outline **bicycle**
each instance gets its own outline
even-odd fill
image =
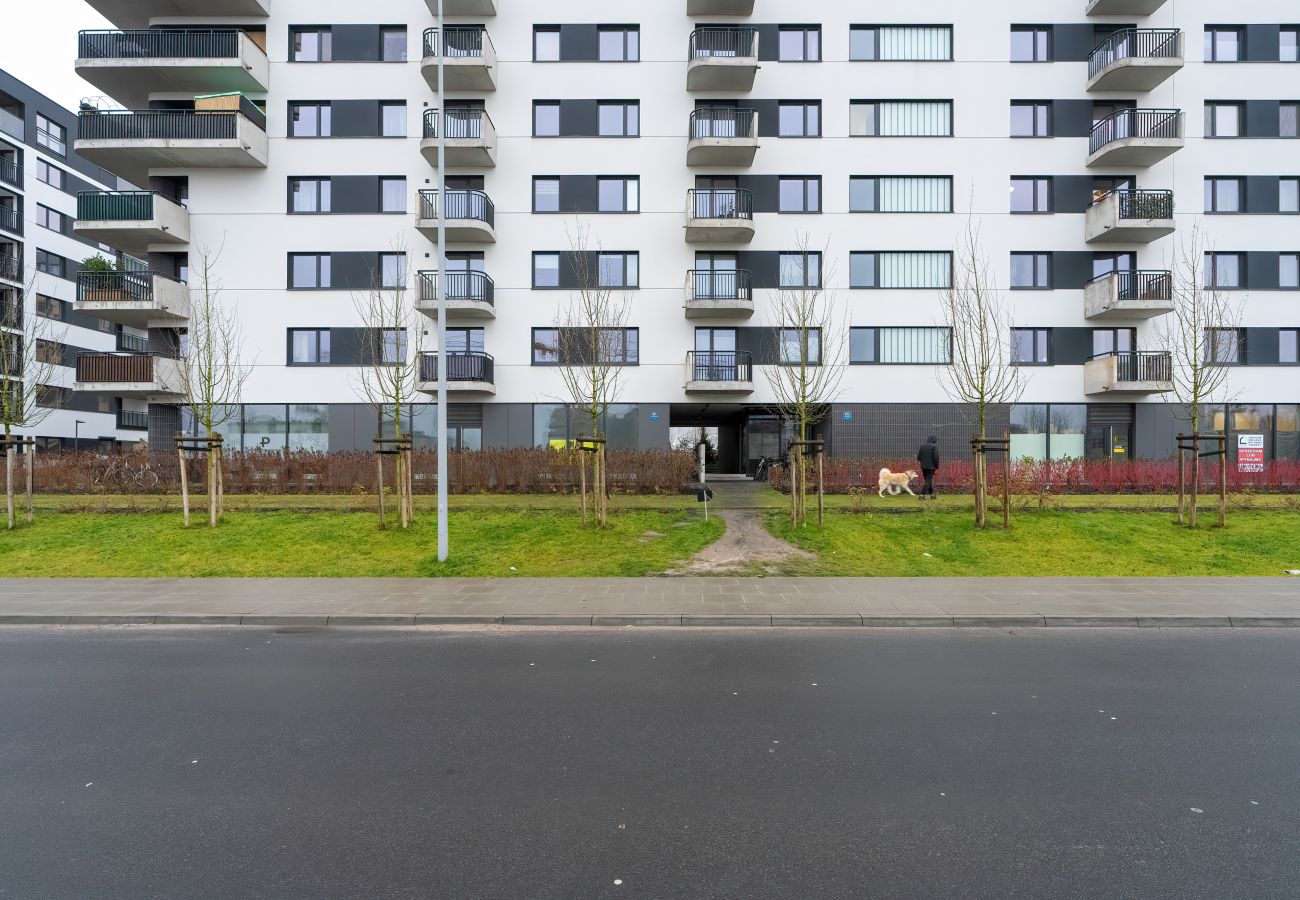
[[[94,484],[98,486],[114,485],[119,486],[135,485],[142,488],[150,488],[156,486],[160,480],[160,476],[150,463],[146,462],[138,466],[134,466],[128,461],[112,460],[105,469],[96,471],[94,478]]]

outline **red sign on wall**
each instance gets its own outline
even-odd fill
[[[1239,472],[1264,472],[1264,438],[1262,434],[1239,434],[1237,437],[1238,441],[1237,462]]]

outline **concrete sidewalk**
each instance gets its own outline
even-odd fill
[[[799,578],[649,577],[586,579],[0,579],[0,624],[201,624],[400,625],[423,624],[968,626],[1300,626],[1300,578],[915,578]]]

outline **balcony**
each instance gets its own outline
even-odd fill
[[[1148,243],[1173,233],[1175,229],[1173,214],[1173,193],[1168,191],[1126,190],[1109,192],[1096,199],[1086,213],[1085,234],[1087,243]]]
[[[687,16],[723,15],[747,16],[753,14],[754,0],[687,0]]]
[[[749,352],[731,351],[692,351],[687,353],[685,367],[685,392],[690,393],[716,393],[747,394],[753,392],[752,361]]]
[[[421,153],[431,167],[438,168],[438,130],[440,117],[445,123],[445,163],[447,167],[491,168],[496,166],[497,142],[495,129],[485,110],[479,109],[448,109],[443,116],[439,116],[437,110],[431,109],[425,112]]]
[[[1084,362],[1084,393],[1090,395],[1143,395],[1173,391],[1172,376],[1172,358],[1169,352],[1130,351],[1102,354]]]
[[[237,96],[236,109],[82,111],[79,115],[79,136],[74,147],[80,156],[135,184],[146,184],[151,168],[267,168],[268,144],[265,115],[246,98]]]
[[[72,228],[76,234],[137,256],[145,256],[152,244],[180,245],[190,243],[189,213],[185,208],[156,192],[84,191],[77,195],[77,217]]]
[[[497,12],[497,0],[443,0],[443,14],[449,16],[495,16]],[[438,0],[426,0],[431,14],[436,16],[438,11]]]
[[[0,280],[21,283],[23,276],[23,263],[20,255],[7,253],[0,249]]]
[[[108,321],[136,328],[175,327],[189,319],[191,310],[188,286],[173,278],[159,273],[144,271],[106,272],[82,270],[78,272],[76,279],[77,291],[73,309]]]
[[[752,91],[758,65],[759,33],[753,27],[702,27],[692,32],[689,42],[687,80],[687,91]]]
[[[271,0],[87,0],[87,4],[119,28],[142,28],[148,26],[153,17],[194,17],[211,22],[216,17],[267,17],[270,13]]]
[[[445,26],[442,41],[438,41],[438,30],[431,28],[424,31],[422,73],[432,90],[438,90],[438,56],[440,43],[442,50],[443,75],[446,91],[494,92],[497,88],[497,59],[494,47],[485,29],[473,26]]]
[[[1122,29],[1111,35],[1092,51],[1089,57],[1089,78],[1086,89],[1090,91],[1118,91],[1139,92],[1150,91],[1183,67],[1182,33],[1176,29]]]
[[[758,111],[751,108],[709,107],[694,109],[690,114],[687,164],[691,166],[712,166],[745,167],[752,166],[758,145]]]
[[[1087,167],[1106,166],[1146,167],[1164,159],[1181,149],[1184,145],[1182,112],[1178,110],[1160,109],[1125,109],[1108,116],[1095,124],[1091,132]]]
[[[1090,0],[1085,15],[1150,16],[1164,5],[1165,0]]]
[[[447,207],[445,221],[446,241],[450,243],[495,243],[493,203],[485,192],[477,190],[446,190]],[[416,228],[435,245],[437,241],[439,190],[420,190]]]
[[[1168,271],[1144,271],[1131,270],[1103,274],[1086,283],[1084,290],[1085,318],[1144,319],[1166,314],[1172,310],[1172,274]]]
[[[477,271],[456,271],[448,273],[445,288],[448,320],[454,318],[470,319],[495,319],[494,282],[485,273]],[[418,294],[415,307],[418,311],[436,320],[438,316],[436,291],[438,271],[423,271],[418,273]]]
[[[749,243],[754,237],[754,229],[751,193],[747,190],[693,190],[688,191],[688,202],[686,212],[686,241],[690,243]]]
[[[148,353],[87,353],[77,356],[74,390],[78,392],[109,394],[125,398],[146,400],[153,402],[176,402],[183,397],[181,370],[177,360]]]
[[[116,416],[118,430],[147,431],[149,426],[148,411],[118,410]]]
[[[447,392],[454,393],[495,394],[494,373],[494,361],[491,355],[481,352],[454,352],[447,355]],[[418,390],[432,394],[436,393],[438,385],[438,375],[437,371],[438,353],[421,353]]]
[[[751,272],[744,270],[688,270],[685,290],[685,314],[688,319],[725,317],[736,318],[750,318],[754,312]]]
[[[5,232],[16,237],[21,237],[23,233],[23,219],[20,209],[15,205],[0,205],[0,232]]]
[[[128,108],[145,107],[152,91],[195,95],[231,92],[266,92],[269,88],[269,67],[266,53],[247,33],[234,29],[194,30],[149,30],[125,31],[81,31],[78,40],[77,74],[103,92]]]
[[[23,169],[12,156],[0,156],[0,192],[11,193],[8,189],[23,190]]]

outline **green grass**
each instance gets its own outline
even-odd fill
[[[783,567],[789,574],[875,576],[1279,576],[1284,570],[1300,568],[1300,517],[1289,511],[1244,510],[1229,512],[1226,528],[1218,529],[1208,511],[1197,531],[1176,527],[1167,513],[1108,510],[1082,511],[1021,511],[1013,513],[1011,530],[975,530],[969,511],[927,507],[918,516],[841,512],[827,516],[825,528],[818,532],[815,523],[792,533],[787,517],[769,512],[767,523],[772,533],[818,555],[818,559],[788,563]]]
[[[216,530],[199,523],[183,529],[179,512],[114,515],[65,513],[39,515],[34,523],[9,533],[0,531],[0,575],[8,577],[213,577],[638,576],[665,570],[720,537],[724,525],[715,517],[706,524],[698,513],[649,510],[625,511],[612,515],[610,529],[582,528],[577,512],[483,510],[451,514],[452,559],[441,565],[436,561],[436,526],[432,515],[422,516],[411,529],[379,530],[374,514],[350,512],[231,512]]]

